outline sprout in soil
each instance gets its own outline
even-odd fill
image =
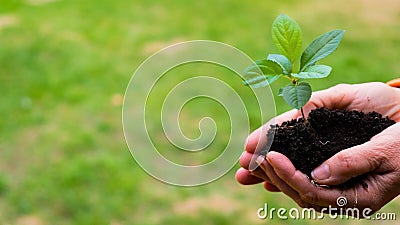
[[[287,104],[296,109],[300,109],[303,117],[305,119],[302,107],[309,101],[312,91],[310,84],[303,81],[306,79],[326,78],[330,73],[332,68],[326,65],[316,65],[318,61],[326,57],[336,50],[344,35],[344,30],[333,30],[323,34],[318,37],[301,53],[302,49],[302,33],[300,27],[293,19],[286,15],[282,14],[275,19],[272,25],[272,37],[275,44],[282,54],[269,54],[266,59],[257,60],[254,64],[246,68],[244,76],[245,79],[244,84],[256,88],[263,87],[271,84],[281,77],[287,78],[291,83],[279,89],[279,96],[283,97]]]

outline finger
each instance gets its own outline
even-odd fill
[[[275,172],[271,165],[266,161],[268,160],[264,160],[260,165],[260,166],[271,180],[275,187],[276,187],[282,192],[287,195],[291,198],[301,207],[306,208],[311,207],[311,204],[308,203],[302,200],[299,194],[282,180]]]
[[[400,89],[392,88],[386,84],[379,82],[370,82],[372,83],[359,84],[355,84],[353,88],[357,91],[354,93],[354,100],[351,105],[349,109],[355,109],[360,111],[369,112],[373,110],[381,114],[385,117],[387,116],[396,122],[400,122],[400,106],[399,102],[400,96]],[[373,101],[369,101],[372,97]]]
[[[272,184],[268,182],[264,182],[264,187],[267,191],[274,192],[281,192],[279,189],[279,188]]]
[[[312,171],[311,174],[312,178],[319,184],[328,185],[336,185],[341,184],[355,177],[371,172],[375,171],[380,166],[382,161],[385,157],[383,156],[382,152],[376,149],[381,147],[375,146],[372,142],[368,142],[361,145],[356,146],[342,151],[336,154]]]
[[[352,147],[337,153],[318,167],[311,173],[314,180],[320,184],[331,185],[335,185],[343,183],[354,177],[372,172],[383,173],[390,171],[395,170],[395,166],[391,162],[398,157],[398,149],[400,149],[400,142],[398,138],[400,135],[400,123],[397,123],[375,136],[369,141],[363,144]]]
[[[264,168],[269,172],[266,172],[269,177],[274,184],[283,192],[293,199],[299,206],[304,207],[308,207],[310,202],[304,201],[298,191],[293,188],[289,185],[292,182],[299,182],[306,186],[310,185],[313,186],[304,174],[297,174],[302,172],[297,171],[292,164],[288,158],[281,154],[272,151],[267,154],[267,158],[268,163],[262,164],[262,168]],[[295,175],[296,174],[295,180],[291,180]]]
[[[346,198],[352,206],[357,203],[355,192],[353,189],[345,190],[341,190],[334,188],[330,189],[314,186],[305,175],[300,172],[298,173],[293,172],[295,169],[289,160],[283,155],[277,152],[275,156],[273,151],[267,155],[267,160],[271,160],[271,162],[267,164],[263,163],[259,167],[265,168],[269,177],[276,187],[293,199],[300,207],[307,208],[313,208],[317,211],[320,211],[324,208],[331,206],[336,207],[337,198],[345,196]],[[289,161],[281,160],[276,160],[276,156],[285,158]],[[362,187],[358,187],[358,192],[362,194]],[[288,172],[284,171],[288,170]]]
[[[253,154],[249,153],[245,151],[244,151],[241,156],[239,160],[239,163],[242,168],[248,169],[249,167],[250,162],[252,158]]]
[[[307,176],[300,171],[296,170],[293,165],[287,157],[279,153],[271,151],[267,155],[267,160],[272,167],[276,175],[299,196],[297,200],[295,199],[296,202],[301,202],[316,206],[325,207],[323,206],[335,205],[337,198],[343,194],[343,190],[339,190],[334,188],[328,189],[320,187],[313,185]],[[268,174],[268,175],[275,185],[275,180]]]
[[[251,172],[252,175],[256,177],[260,178],[267,182],[271,182],[271,180],[269,178],[261,168],[257,168],[256,170],[252,171]]]
[[[250,171],[251,175],[262,179],[265,181],[269,181],[270,183],[270,180],[266,175],[264,171],[262,171],[262,169],[258,167],[258,165],[256,161],[256,159],[252,159],[252,158],[254,155],[247,152],[244,152],[241,157],[239,161],[241,167],[249,171]],[[253,166],[252,169],[254,170],[249,169],[251,160],[253,160],[256,166]]]
[[[356,84],[340,84],[332,87],[325,90],[319,91],[313,93],[309,102],[303,107],[305,114],[307,114],[312,109],[316,107],[323,107],[331,109],[338,109],[357,110],[370,113],[371,109],[398,122],[400,121],[400,105],[397,103],[400,96],[400,90],[392,88],[385,84],[380,82],[370,82],[372,83]],[[381,100],[377,99],[377,90],[387,94]],[[370,97],[374,98],[374,101],[368,101]]]
[[[252,175],[250,171],[246,170],[247,169],[240,168],[236,173],[235,177],[238,182],[243,185],[251,185],[260,183],[264,181],[263,179],[257,177]]]
[[[308,113],[310,111],[314,108],[319,107],[323,107],[331,109],[346,109],[353,102],[354,98],[354,93],[356,88],[352,85],[348,84],[340,84],[335,86],[334,86],[327,89],[315,92],[312,95],[309,102],[304,106],[304,111]]]
[[[263,159],[264,157],[249,153],[245,151],[242,155],[239,161],[239,163],[241,166],[243,168],[250,171],[250,172],[255,171],[256,171],[266,174],[258,167],[259,163],[257,163],[257,158],[260,157]]]

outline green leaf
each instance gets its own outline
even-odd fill
[[[272,37],[275,44],[278,48],[290,61],[293,64],[300,54],[302,49],[302,33],[299,25],[291,18],[284,14],[280,14],[272,24]]]
[[[268,60],[263,59],[265,60],[259,60],[255,61],[255,64],[250,65],[252,66],[247,67],[244,73],[244,77],[245,79],[244,84],[256,88],[267,86],[275,81],[280,77],[283,72],[283,70],[280,65],[279,65],[275,62]]]
[[[304,72],[300,72],[299,74],[292,74],[293,77],[305,79],[309,79],[322,78],[327,77],[330,73],[332,69],[330,66],[322,65],[313,65],[315,66],[310,66],[306,68]]]
[[[283,72],[283,70],[280,65],[275,62],[269,60],[263,59],[261,60],[257,60],[254,62],[256,63],[251,65],[245,69],[245,74],[247,74],[250,72],[254,72],[260,75],[275,75],[282,74]]]
[[[283,96],[283,93],[282,95],[283,91],[283,88],[280,88],[278,92],[278,96]]]
[[[300,67],[302,71],[309,66],[314,65],[318,61],[326,57],[336,50],[342,39],[344,35],[345,30],[334,30],[323,34],[318,37],[306,48],[301,57],[301,62]]]
[[[292,107],[298,109],[302,108],[309,100],[312,92],[311,87],[308,83],[302,82],[304,83],[299,83],[298,85],[290,84],[282,88],[282,95],[285,101]]]
[[[271,84],[280,78],[282,75],[269,75],[271,76],[267,76],[268,82],[270,84]]]
[[[279,65],[280,65],[283,70],[283,73],[287,75],[291,73],[292,69],[292,64],[289,59],[285,56],[280,54],[269,54],[267,58],[267,60],[275,62]]]
[[[263,75],[259,76],[257,76],[253,78],[245,80],[244,83],[244,85],[249,86],[255,88],[257,88],[267,86],[269,85],[267,78]]]
[[[249,86],[253,88],[258,88],[270,85],[271,84],[281,77],[281,75],[260,75],[262,76],[257,76],[255,77],[244,81],[244,84]]]

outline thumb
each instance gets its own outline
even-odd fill
[[[383,173],[397,169],[398,165],[395,161],[399,161],[399,157],[400,141],[398,137],[400,136],[400,123],[396,123],[375,136],[369,141],[363,144],[352,147],[341,151],[333,156],[311,172],[312,177],[318,184],[329,185],[334,185],[341,184],[353,178],[373,171]]]
[[[377,169],[381,165],[382,159],[382,153],[373,142],[369,141],[361,145],[356,146],[343,150],[336,154],[312,171],[311,175],[314,180],[319,184],[328,185],[336,185],[341,184],[351,179],[360,175],[368,173]]]

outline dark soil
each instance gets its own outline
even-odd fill
[[[332,156],[342,150],[367,142],[374,136],[395,123],[387,117],[383,118],[381,114],[375,112],[365,113],[357,111],[331,110],[324,108],[319,108],[310,112],[307,122],[304,122],[303,118],[285,122],[281,125],[272,125],[268,132],[268,136],[274,135],[272,144],[270,149],[281,153],[285,155],[289,158],[296,168],[310,177],[311,171]]]

